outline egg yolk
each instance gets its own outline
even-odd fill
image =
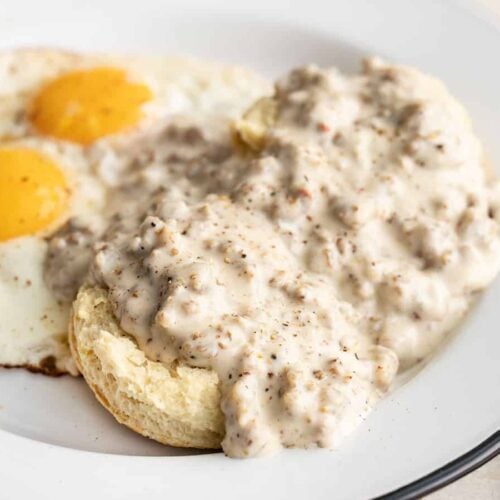
[[[31,120],[35,127],[43,134],[85,145],[89,144],[100,138],[117,133],[137,124],[141,117],[141,106],[152,98],[151,90],[143,84],[129,81],[125,70],[109,67],[99,67],[91,69],[71,72],[63,75],[44,86],[33,101],[31,111]]]
[[[0,241],[35,233],[48,227],[62,215],[67,205],[69,198],[69,190],[63,173],[51,159],[32,149],[26,148],[0,148]]]

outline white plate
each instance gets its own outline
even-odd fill
[[[195,454],[159,446],[121,427],[96,403],[81,380],[51,379],[17,371],[0,371],[0,498],[64,498],[167,498],[168,494],[186,498],[241,499],[272,496],[278,499],[325,498],[365,498],[380,495],[415,480],[463,454],[500,428],[500,338],[498,334],[500,287],[498,280],[482,299],[462,329],[422,372],[387,398],[340,451],[289,451],[268,459],[242,461],[226,459],[222,454]],[[178,52],[248,64],[274,77],[296,64],[314,61],[323,65],[334,64],[351,71],[363,54],[377,53],[396,61],[414,64],[441,77],[468,108],[494,162],[500,166],[500,92],[500,66],[492,58],[500,47],[500,31],[455,3],[435,0],[321,1],[309,0],[294,4],[286,1],[253,0],[249,2],[188,0],[166,3],[159,0],[119,0],[55,1],[3,0],[0,12],[0,47],[51,45],[89,50]]]

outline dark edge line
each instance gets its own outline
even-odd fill
[[[0,363],[0,369],[5,370],[25,370],[33,374],[38,374],[54,378],[65,376],[71,374],[69,372],[60,370],[56,368],[51,368],[44,366],[41,361],[39,365],[29,364],[6,364]],[[75,376],[77,379],[80,375]]]
[[[500,430],[494,433],[488,438],[471,450],[432,472],[404,486],[390,492],[374,498],[373,500],[412,500],[431,493],[463,477],[486,463],[500,454]]]

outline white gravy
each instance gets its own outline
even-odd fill
[[[192,366],[215,370],[220,379],[226,425],[223,449],[229,456],[246,457],[272,453],[282,447],[333,447],[365,418],[372,407],[390,386],[395,374],[425,359],[465,314],[477,292],[491,283],[500,267],[500,190],[498,182],[486,173],[482,151],[463,108],[451,97],[441,83],[411,68],[392,66],[375,59],[366,62],[360,75],[346,76],[333,69],[324,70],[311,66],[295,70],[277,84],[274,96],[257,104],[268,109],[251,112],[238,123],[239,135],[253,146],[254,153],[233,151],[227,138],[206,138],[207,124],[191,126],[178,122],[119,162],[109,213],[117,213],[98,236],[90,279],[109,290],[113,307],[123,329],[133,336],[149,358],[167,363],[178,359]],[[59,259],[55,243],[51,257]]]

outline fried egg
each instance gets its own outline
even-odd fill
[[[20,50],[0,54],[0,140],[14,137],[41,136],[87,146],[103,141],[112,143],[148,129],[174,114],[205,115],[212,114],[234,118],[254,99],[269,91],[269,85],[263,78],[248,69],[186,58],[164,57],[120,57],[104,55],[87,55],[51,50]]]
[[[257,97],[268,91],[267,83],[249,70],[180,58],[152,58],[85,55],[53,50],[20,50],[0,53],[0,366],[21,367],[52,374],[78,373],[67,347],[67,326],[72,297],[56,297],[44,279],[44,264],[48,249],[47,239],[70,219],[83,217],[98,222],[105,212],[108,193],[106,174],[114,150],[130,142],[136,149],[142,138],[166,123],[170,117],[179,115],[213,117],[228,123]]]
[[[32,138],[0,144],[0,256],[0,366],[26,366],[32,369],[54,374],[67,372],[77,374],[76,368],[70,356],[66,340],[66,330],[69,313],[70,302],[60,301],[52,294],[43,277],[44,262],[47,249],[46,238],[70,217],[75,215],[91,217],[103,209],[106,198],[106,188],[90,171],[89,166],[80,152],[70,145],[58,144],[42,139]]]

